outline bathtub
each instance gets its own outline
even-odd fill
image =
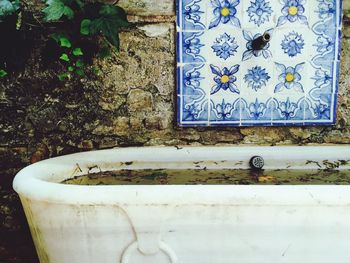
[[[21,199],[41,263],[180,263],[269,263],[273,262],[306,263],[350,263],[350,187],[345,185],[311,186],[281,185],[277,186],[249,185],[176,185],[93,186],[65,185],[58,183],[68,178],[88,173],[121,169],[177,169],[181,168],[208,169],[248,168],[250,158],[257,155],[264,158],[266,169],[321,169],[325,168],[350,169],[350,146],[320,146],[289,147],[166,147],[121,148],[74,154],[46,160],[32,165],[19,172],[12,184]]]

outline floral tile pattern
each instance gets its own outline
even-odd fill
[[[336,115],[336,102],[338,87],[341,27],[341,0],[177,0],[177,67],[178,123],[182,126],[262,126],[301,125],[330,125],[335,123]]]

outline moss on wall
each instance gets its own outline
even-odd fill
[[[175,31],[172,1],[159,4],[156,11],[150,13],[147,1],[121,1],[122,5],[128,8],[133,20],[142,22],[135,29],[121,33],[121,54],[107,60],[94,62],[101,68],[101,76],[65,83],[57,82],[55,72],[48,70],[41,64],[40,45],[38,46],[25,70],[14,79],[0,82],[0,172],[0,234],[16,230],[25,241],[28,249],[22,261],[20,256],[15,254],[7,255],[5,262],[32,262],[27,259],[33,251],[17,197],[11,190],[12,179],[18,170],[32,162],[50,157],[79,151],[108,148],[120,146],[187,145],[246,144],[273,145],[296,144],[350,143],[350,3],[345,1],[345,16],[341,68],[338,102],[337,123],[333,126],[299,127],[208,128],[179,128],[176,124],[175,47]],[[0,243],[0,262],[4,262],[4,248],[6,244]]]

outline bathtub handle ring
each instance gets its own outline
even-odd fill
[[[159,249],[167,255],[170,261],[170,263],[176,263],[178,262],[177,257],[175,253],[171,248],[170,246],[169,246],[165,243],[161,241],[159,244]],[[125,250],[122,255],[121,259],[121,263],[133,263],[129,260],[132,253],[132,251],[138,250],[138,243],[139,242],[135,241],[129,245]]]

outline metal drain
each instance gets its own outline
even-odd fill
[[[251,168],[254,169],[261,170],[263,168],[264,164],[264,159],[260,156],[253,156],[250,160],[250,162],[249,163]]]

